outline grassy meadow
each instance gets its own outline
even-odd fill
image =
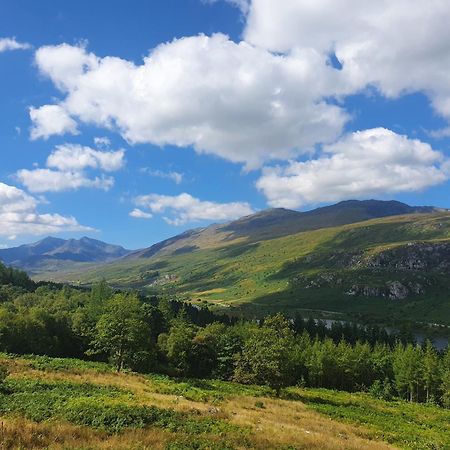
[[[428,405],[375,399],[364,393],[352,394],[321,389],[306,389],[295,387],[285,389],[280,398],[275,398],[270,389],[212,380],[182,380],[160,375],[139,375],[131,372],[117,373],[107,364],[86,362],[73,359],[41,357],[14,357],[3,354],[0,359],[7,366],[10,373],[0,391],[0,449],[208,449],[356,449],[446,449],[450,447],[450,410]]]

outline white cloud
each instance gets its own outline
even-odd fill
[[[48,136],[51,132],[49,125],[36,116],[36,111],[54,107],[63,109],[66,118],[119,131],[124,138],[131,143],[170,144],[183,147],[192,145],[197,152],[217,155],[231,161],[246,163],[248,167],[255,167],[265,160],[291,157],[309,151],[318,143],[330,143],[338,137],[348,117],[340,107],[326,102],[323,98],[348,89],[340,81],[338,72],[326,64],[327,57],[313,50],[301,50],[286,56],[276,55],[243,42],[235,43],[221,33],[208,37],[203,35],[179,39],[156,47],[140,66],[116,57],[100,58],[82,48],[66,45],[42,47],[36,53],[36,63],[42,73],[50,78],[64,96],[59,105],[49,105],[33,110],[33,137]],[[72,133],[76,128],[71,121],[67,128]],[[60,133],[66,127],[58,126],[54,133]]]
[[[95,137],[94,140],[95,145],[99,148],[109,148],[109,147],[111,143],[110,139],[107,137]]]
[[[28,190],[35,193],[67,191],[68,190],[76,190],[83,187],[90,188],[96,188],[108,190],[114,185],[114,178],[102,174],[93,178],[86,173],[86,169],[95,169],[107,172],[117,171],[123,167],[125,163],[124,156],[124,150],[110,151],[102,151],[93,149],[89,147],[76,144],[63,144],[56,147],[54,151],[48,157],[46,163],[47,168],[36,168],[32,170],[23,169],[18,171],[16,175],[19,181],[26,186]]]
[[[163,218],[170,224],[175,225],[181,225],[189,222],[204,221],[223,221],[235,219],[252,213],[253,211],[249,204],[244,202],[219,203],[208,201],[203,201],[186,193],[183,193],[177,196],[171,196],[152,194],[139,196],[135,200],[136,205],[147,209],[154,214],[169,214]]]
[[[129,216],[136,218],[148,219],[153,217],[154,216],[150,213],[145,212],[138,208],[134,208],[129,214]]]
[[[17,178],[29,191],[34,193],[51,192],[56,192],[72,190],[76,190],[80,188],[97,188],[105,190],[109,190],[114,184],[114,178],[102,176],[100,177],[90,178],[82,172],[72,171],[61,171],[46,169],[35,169],[31,170],[23,169],[17,172]]]
[[[184,178],[184,174],[179,172],[173,171],[168,171],[154,170],[150,168],[146,167],[140,168],[140,172],[147,174],[154,177],[171,180],[177,184],[183,183],[182,182]]]
[[[448,43],[450,39],[450,3],[446,0],[376,0],[277,0],[275,8],[272,0],[252,0],[244,37],[249,43],[274,51],[288,52],[308,48],[323,54],[334,52],[343,66],[341,76],[352,86],[355,91],[370,84],[375,85],[384,96],[395,97],[406,92],[425,92],[438,112],[450,120],[450,47]]]
[[[62,135],[68,133],[73,135],[78,134],[77,125],[76,121],[72,118],[69,115],[63,107],[59,105],[45,105],[38,108],[30,108],[30,117],[33,123],[31,130],[31,139],[34,140],[41,138],[46,139],[53,135]]]
[[[41,235],[66,231],[86,231],[93,229],[80,225],[75,218],[52,213],[41,214],[37,210],[38,200],[18,188],[0,182],[0,236],[4,236],[13,239],[19,235]]]
[[[28,49],[32,47],[27,43],[23,43],[18,41],[14,38],[0,38],[0,53],[7,51],[20,50]]]
[[[56,146],[56,150],[51,153],[47,159],[47,167],[55,168],[62,171],[67,170],[74,170],[78,171],[86,168],[99,169],[108,172],[120,170],[124,165],[124,150],[110,151],[101,151],[93,149],[89,147],[76,144],[64,144]]]
[[[304,162],[291,162],[285,167],[274,167],[266,168],[256,186],[263,192],[271,206],[293,208],[308,204],[336,201],[351,198],[364,198],[402,192],[417,191],[443,182],[450,178],[450,162],[439,152],[433,150],[429,144],[397,134],[387,129],[378,128],[349,134],[334,144],[325,147],[323,155],[317,159]]]

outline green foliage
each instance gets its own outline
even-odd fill
[[[337,420],[360,425],[371,431],[373,436],[390,443],[401,448],[418,450],[441,449],[450,448],[450,431],[448,425],[450,421],[450,411],[428,404],[409,403],[402,401],[393,401],[389,402],[375,399],[368,395],[362,393],[350,394],[343,392],[315,389],[300,390],[295,388],[288,388],[286,394],[288,398],[300,400],[304,402],[311,408],[332,418]]]
[[[87,371],[98,373],[108,373],[114,370],[111,365],[101,362],[88,361],[72,358],[54,358],[46,356],[26,355],[24,356],[32,368],[38,370],[49,372],[68,372],[81,374]]]
[[[23,271],[6,266],[0,262],[0,285],[11,285],[22,288],[26,290],[32,290],[35,286],[34,282],[29,278],[27,274]]]
[[[53,419],[62,419],[78,425],[84,425],[111,433],[116,433],[128,428],[143,428],[149,426],[154,426],[174,432],[181,432],[194,435],[209,433],[213,434],[232,432],[245,434],[245,430],[219,419],[208,417],[200,417],[196,414],[184,413],[152,406],[141,406],[131,393],[118,388],[85,383],[81,384],[66,382],[47,382],[30,379],[7,380],[4,391],[0,391],[0,415],[17,414],[37,422]]]
[[[212,380],[190,379],[182,379],[182,380],[160,375],[147,376],[148,381],[154,391],[163,394],[180,396],[192,401],[216,403],[228,398],[238,395],[265,396],[271,395],[271,391],[268,387],[237,384],[231,382],[213,379]]]
[[[419,388],[419,384],[422,377],[422,366],[423,356],[420,347],[415,347],[411,344],[405,346],[398,344],[394,353],[393,368],[397,390],[401,397],[409,399],[411,402],[418,399]]]
[[[441,386],[442,392],[442,397],[443,403],[446,407],[450,409],[450,346],[446,352],[443,358],[442,363],[442,382]]]
[[[117,371],[121,371],[127,363],[131,366],[142,366],[152,358],[150,335],[150,330],[143,314],[139,300],[134,295],[116,294],[106,305],[104,314],[101,315],[95,327],[96,332],[95,336],[91,342],[91,353],[107,353],[116,365]]]
[[[394,390],[392,384],[387,377],[384,381],[378,380],[380,379],[375,380],[371,387],[370,386],[369,392],[373,397],[384,400],[392,400],[394,396]]]
[[[186,376],[190,373],[192,367],[193,355],[193,339],[195,335],[195,327],[184,318],[186,317],[179,317],[173,321],[173,322],[164,344],[165,348],[163,348],[171,365],[177,370],[179,374]]]
[[[7,367],[3,364],[0,364],[0,388],[1,388],[8,375],[8,371]]]
[[[236,448],[232,445],[225,442],[217,442],[210,439],[203,439],[188,437],[190,438],[178,439],[170,443],[166,446],[166,450],[232,450]]]
[[[5,389],[0,394],[0,414],[19,414],[27,418],[38,422],[50,419],[56,417],[64,417],[67,411],[68,401],[72,399],[86,398],[91,399],[98,399],[103,402],[106,399],[111,399],[127,401],[130,395],[126,392],[117,388],[93,385],[88,383],[78,384],[66,382],[48,382],[31,379],[9,379],[4,384]]]
[[[290,328],[289,323],[281,314],[265,319],[264,325],[248,338],[245,343],[241,354],[237,356],[236,367],[234,375],[234,380],[244,383],[268,385],[276,391],[278,396],[281,388],[292,383],[294,379],[293,363],[290,353],[294,340],[294,336]]]
[[[350,261],[353,256],[363,261],[370,256],[396,247],[407,248],[410,242],[448,242],[450,235],[450,223],[448,214],[424,214],[418,215],[382,218],[333,228],[324,228],[281,237],[267,236],[258,242],[251,242],[251,235],[246,239],[234,240],[230,235],[225,242],[222,235],[211,236],[204,242],[200,242],[196,251],[183,254],[170,252],[158,254],[149,259],[125,260],[70,276],[88,284],[106,277],[115,287],[143,289],[148,292],[163,294],[167,292],[189,298],[206,300],[219,309],[226,305],[236,306],[244,313],[261,316],[276,311],[321,310],[341,312],[355,319],[362,316],[384,321],[399,320],[414,320],[450,324],[450,301],[448,295],[449,277],[436,271],[432,274],[424,271],[401,271],[390,268],[379,268],[367,269],[351,266]],[[414,283],[423,276],[426,295],[413,295],[405,301],[393,302],[386,298],[368,298],[363,295],[350,296],[345,294],[355,283],[365,286],[385,286],[386,282],[400,279],[407,283]],[[167,284],[149,286],[151,279],[143,279],[142,274],[156,266],[161,279],[168,275],[174,276],[174,280]],[[317,284],[308,288],[299,281],[299,275]],[[333,274],[338,283],[321,282],[322,275],[326,278]]]

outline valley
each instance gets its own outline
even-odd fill
[[[247,227],[232,225],[216,226],[190,231],[148,249],[133,253],[110,263],[91,266],[86,270],[39,274],[38,278],[81,285],[89,285],[104,278],[114,286],[123,289],[138,289],[148,294],[167,294],[200,305],[207,304],[214,309],[226,311],[231,314],[243,314],[249,317],[281,310],[292,314],[299,312],[310,315],[342,318],[364,322],[417,321],[449,325],[450,321],[450,299],[448,295],[450,264],[450,213],[442,211],[389,216],[336,226],[319,227],[325,222],[315,224],[316,229],[297,232],[285,231],[293,226],[290,218],[284,222],[278,216],[275,222],[262,225],[256,216],[257,226],[251,224],[251,217],[243,220]]]

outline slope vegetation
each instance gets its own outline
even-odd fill
[[[362,319],[403,319],[450,324],[450,300],[448,296],[450,265],[450,212],[433,212],[386,217],[347,225],[300,232],[280,237],[259,240],[242,236],[227,240],[207,240],[202,232],[202,244],[166,249],[149,256],[129,257],[114,263],[93,268],[86,272],[61,275],[60,280],[86,284],[105,278],[117,287],[143,289],[149,292],[162,292],[175,293],[193,302],[205,301],[219,308],[236,307],[251,314],[276,310],[298,310],[331,311]]]
[[[446,449],[450,444],[449,411],[438,407],[379,400],[364,394],[350,394],[325,390],[292,388],[287,389],[282,399],[273,398],[267,389],[211,380],[179,380],[162,376],[128,373],[116,374],[109,365],[68,359],[53,359],[45,357],[15,358],[0,354],[0,363],[6,364],[10,374],[0,393],[1,444],[3,449],[62,449],[91,448],[120,450],[133,448],[178,450],[203,449],[223,450],[240,449],[315,449],[319,450],[356,449],[381,450],[397,448],[412,449]]]

